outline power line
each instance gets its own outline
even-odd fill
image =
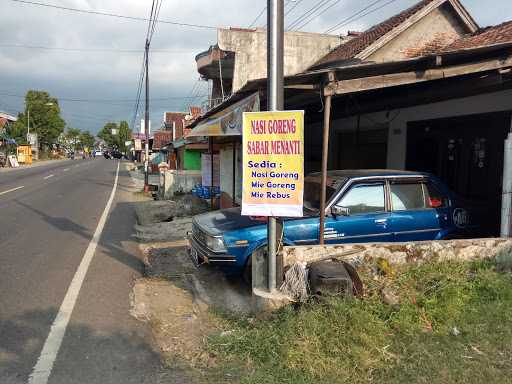
[[[296,1],[294,5],[286,11],[285,10],[284,16],[286,16],[290,13],[294,11],[293,10],[304,0],[299,0],[297,1]]]
[[[267,9],[266,5],[257,16],[248,27],[249,28],[251,28],[259,19]]]
[[[311,8],[298,17],[285,28],[289,30],[293,28],[297,25],[299,24],[307,17],[318,10],[320,8],[331,1],[332,0],[320,0]]]
[[[123,19],[139,21],[151,21],[150,19],[139,17],[118,14],[109,12],[105,12],[67,7],[57,5],[25,0],[11,0],[11,1],[24,4],[44,7],[58,9],[66,11],[73,12],[96,15],[113,17]],[[212,29],[216,30],[219,27],[208,25],[197,24],[189,23],[179,22],[168,20],[157,20],[158,23],[174,25],[178,26],[187,27],[207,29]]]
[[[391,0],[376,8],[363,14],[356,18],[351,20],[348,22],[341,25],[340,28],[343,27],[363,18],[364,17],[381,9],[392,3],[396,2],[398,0]]]
[[[60,47],[38,46],[33,45],[11,44],[0,44],[0,48],[16,48],[33,49],[50,50],[54,50],[76,52],[93,52],[108,53],[110,52],[115,53],[119,52],[126,53],[135,53],[140,54],[141,50],[139,49],[124,49],[110,48],[112,49],[104,48],[74,48]],[[152,52],[163,53],[189,53],[193,50],[176,50],[156,49],[152,49]]]
[[[363,17],[370,13],[374,12],[381,8],[378,8],[362,15],[360,14],[385,0],[377,0],[362,9],[342,20],[336,24],[324,31],[324,33],[330,33],[346,25],[351,22],[358,20]],[[384,6],[392,2],[396,1],[397,0],[393,0],[383,5]],[[359,15],[361,15],[361,17],[357,18],[355,18]]]
[[[103,103],[107,102],[130,103],[136,101],[136,99],[97,99],[75,98],[63,97],[53,96],[59,101],[77,102],[92,103]],[[153,98],[153,100],[158,101],[176,100],[191,99],[197,96],[170,96],[172,97],[157,98]],[[6,96],[20,98],[25,98],[25,95],[16,94],[5,92],[0,92],[0,96]]]
[[[303,28],[310,23],[315,19],[319,17],[329,10],[342,1],[343,0],[336,0],[336,1],[322,10],[318,14],[310,16],[309,20],[304,21],[303,23],[295,27],[297,28],[294,29],[299,30]]]
[[[286,10],[286,9],[291,1],[295,1],[294,2],[297,0],[285,0],[284,7],[285,15],[284,13],[285,17],[287,13]],[[264,22],[266,23],[262,25],[261,28],[266,28],[267,26],[267,21]],[[267,11],[267,7],[265,7],[262,11],[262,14],[266,9]],[[299,3],[303,0],[299,0],[298,3]],[[296,3],[295,7],[297,5]]]

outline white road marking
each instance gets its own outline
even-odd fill
[[[14,188],[1,192],[0,191],[0,195],[2,195],[18,190],[24,188],[24,186],[20,186],[15,188]]]
[[[86,250],[79,266],[67,291],[58,313],[52,325],[49,333],[37,362],[28,380],[28,384],[46,384],[50,376],[54,363],[56,359],[70,319],[82,285],[89,267],[94,255],[104,227],[107,220],[110,209],[114,199],[117,187],[120,163],[118,162],[116,174],[112,191],[106,206],[99,221],[93,237]]]
[[[69,171],[69,168],[66,168],[63,170],[64,172]]]
[[[43,178],[46,180],[52,177],[54,177],[54,174],[51,174],[45,177]]]

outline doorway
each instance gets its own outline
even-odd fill
[[[434,173],[461,197],[481,206],[483,214],[481,223],[483,230],[482,235],[491,236],[498,236],[500,231],[502,182],[504,143],[511,126],[511,112],[499,112],[441,119],[412,122],[408,123],[406,168],[410,170]]]

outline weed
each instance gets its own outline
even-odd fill
[[[424,383],[509,383],[512,370],[512,275],[499,273],[492,262],[442,262],[402,268],[377,280],[363,276],[367,284],[364,300],[354,299],[330,298],[320,303],[310,302],[297,309],[285,308],[266,319],[238,318],[217,313],[223,328],[231,331],[211,337],[208,342],[209,350],[227,370],[233,371],[236,365],[243,373],[235,380],[244,383]],[[391,306],[383,304],[379,291],[386,286],[392,286],[398,297],[400,304]]]

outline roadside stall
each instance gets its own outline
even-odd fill
[[[241,155],[240,150],[242,135],[243,113],[260,111],[260,98],[259,93],[255,92],[243,98],[237,95],[241,99],[226,107],[209,111],[210,115],[204,118],[197,123],[190,124],[191,132],[187,135],[187,139],[203,137],[208,139],[208,152],[202,154],[201,160],[202,170],[202,184],[195,187],[195,194],[204,199],[209,199],[212,207],[218,205],[222,208],[239,205],[241,198],[242,183],[241,170]],[[219,203],[215,204],[218,199]]]
[[[28,165],[32,164],[32,149],[30,145],[19,145],[17,148],[17,157],[18,163]]]

